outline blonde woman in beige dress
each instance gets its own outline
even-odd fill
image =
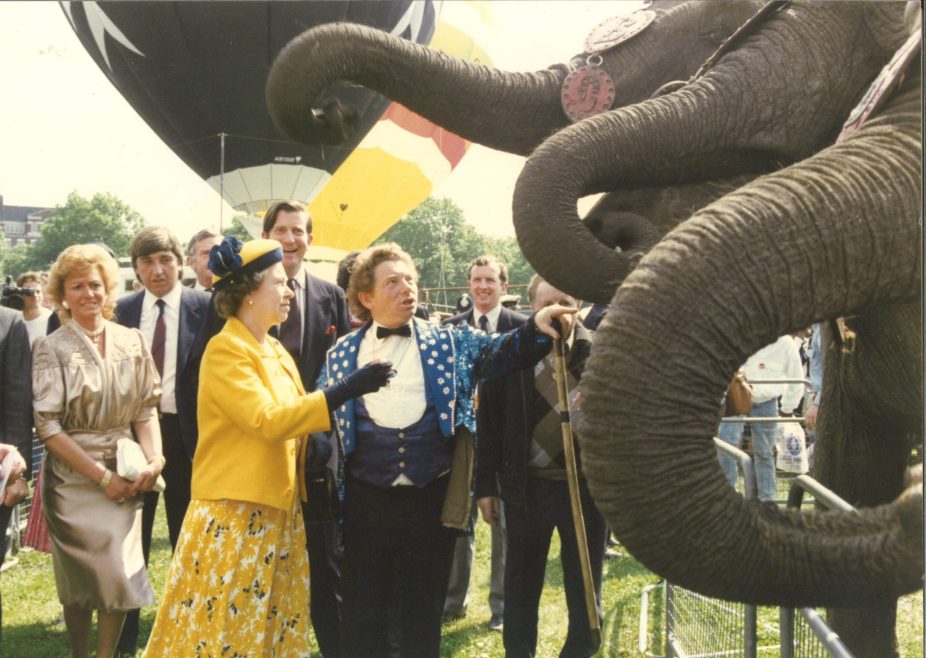
[[[51,541],[57,593],[62,603],[71,653],[75,658],[89,657],[92,613],[98,611],[97,657],[111,658],[127,611],[155,602],[142,556],[141,533],[141,492],[152,489],[164,464],[155,408],[160,398],[160,380],[141,333],[111,322],[118,279],[117,263],[97,245],[75,245],[63,251],[53,266],[47,290],[65,324],[55,332],[36,341],[33,356],[33,387],[35,427],[48,452],[42,476],[42,496]],[[116,440],[134,436],[149,461],[134,484],[115,473]]]

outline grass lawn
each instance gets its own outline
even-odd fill
[[[3,573],[0,579],[5,605],[0,656],[12,658],[62,658],[68,655],[64,624],[59,622],[60,606],[57,600],[50,556],[32,551],[22,551],[15,556],[19,563]],[[602,631],[603,643],[599,656],[614,657],[640,656],[637,650],[640,594],[645,585],[657,582],[657,578],[627,555],[606,561],[604,576],[605,619]],[[490,539],[487,525],[478,523],[476,558],[467,617],[445,624],[443,630],[442,656],[464,658],[495,658],[504,654],[501,634],[485,628],[490,616],[487,597]],[[557,538],[553,539],[546,577],[547,584],[541,601],[538,657],[557,656],[565,635],[567,621]],[[903,658],[921,658],[923,654],[923,597],[921,592],[903,599],[898,616],[898,632]],[[150,573],[156,593],[162,593],[170,553],[163,508],[159,505]],[[661,654],[664,640],[662,596],[654,592],[650,602],[650,650]],[[759,631],[765,636],[777,623],[777,610],[761,609]],[[146,638],[153,622],[155,606],[143,609],[141,637]],[[761,655],[778,655],[764,651]]]

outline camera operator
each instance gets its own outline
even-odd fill
[[[35,291],[31,294],[22,295],[23,303],[22,312],[24,321],[28,332],[30,347],[37,337],[45,335],[48,321],[51,311],[43,305],[43,287],[41,274],[37,272],[27,272],[20,275],[17,279],[17,285],[22,291],[29,290]]]

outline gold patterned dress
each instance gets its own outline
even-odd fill
[[[36,339],[33,352],[33,396],[35,428],[42,442],[63,430],[89,455],[114,472],[116,440],[132,437],[131,423],[149,418],[160,399],[160,379],[140,331],[105,322],[105,359],[81,330],[70,321],[49,336]],[[52,545],[53,564],[58,595],[63,606],[108,611],[131,610],[155,602],[143,560],[141,536],[142,496],[129,497],[121,504],[110,500],[95,482],[78,473],[49,452],[42,473],[42,501]]]
[[[302,658],[309,655],[309,571],[300,499],[305,489],[300,474],[304,467],[304,433],[329,429],[328,409],[322,393],[305,394],[295,363],[279,342],[269,336],[261,345],[234,316],[206,347],[200,375],[198,406],[199,439],[193,463],[192,498],[168,572],[166,589],[144,654],[145,658],[172,658],[176,656],[240,656],[284,658]]]

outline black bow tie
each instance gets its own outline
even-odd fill
[[[384,339],[393,335],[407,337],[411,337],[411,326],[407,324],[394,328],[388,328],[381,326],[377,326],[376,335],[377,339]]]

